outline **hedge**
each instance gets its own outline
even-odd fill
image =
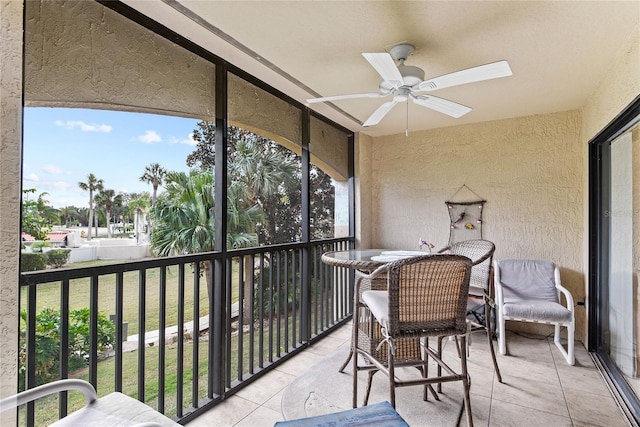
[[[42,270],[46,269],[47,262],[47,258],[45,254],[39,252],[35,253],[23,252],[21,255],[21,271],[25,272],[32,271]]]

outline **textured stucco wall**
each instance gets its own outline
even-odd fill
[[[348,177],[348,151],[349,147],[348,142],[348,135],[323,121],[312,117],[310,123],[310,143],[311,161],[334,179],[338,181],[345,181]]]
[[[301,119],[302,113],[300,109],[273,95],[234,75],[229,75],[228,97],[229,101],[229,122],[234,125],[261,135],[276,141],[293,152],[300,154],[302,139]],[[348,173],[348,142],[346,134],[320,120],[312,118],[310,128],[311,150],[311,161],[334,179],[340,181],[346,180]]]
[[[214,118],[215,74],[214,65],[121,16],[96,2],[58,1],[34,1],[28,2],[26,10],[25,103],[29,106],[52,106],[98,108],[187,116],[210,120]],[[234,75],[229,76],[229,117],[231,123],[275,140],[295,152],[300,153],[301,139],[301,110]],[[337,180],[346,177],[346,144],[321,144],[321,140],[336,137],[324,125],[314,136],[316,144],[312,154],[314,162]],[[342,142],[345,135],[337,135]]]
[[[281,141],[283,145],[295,152],[300,153],[301,139],[301,111],[297,108],[242,79],[229,73],[228,82],[228,96],[229,100],[228,111],[229,122],[234,125],[275,140]]]
[[[190,117],[214,118],[215,70],[212,64],[123,17],[94,1],[27,1],[26,8],[25,96],[27,106],[54,106],[117,109],[123,111],[169,112]]]
[[[583,119],[583,138],[586,142],[591,139],[610,122],[628,105],[640,94],[640,26],[630,36],[628,43],[620,47],[616,60],[612,64],[605,78],[595,86],[595,90],[586,103],[582,111]]]
[[[370,145],[371,239],[371,246],[395,248],[417,249],[418,238],[423,238],[442,248],[449,240],[449,217],[445,203],[464,184],[486,201],[483,217],[483,237],[496,243],[496,259],[515,258],[550,259],[560,265],[564,282],[577,301],[584,297],[583,234],[583,181],[586,177],[583,165],[580,112],[574,111],[557,113],[445,128],[410,134],[408,138],[403,135],[375,138]],[[581,330],[585,320],[584,309],[578,309],[578,339],[582,338]],[[473,194],[467,193],[465,198],[470,199]]]
[[[0,258],[0,398],[17,392],[18,325],[18,280],[20,213],[20,169],[21,147],[22,93],[22,1],[0,1],[0,78]],[[0,414],[0,425],[11,425],[14,417],[10,410]]]
[[[355,136],[354,182],[355,192],[355,210],[356,246],[362,248],[371,248],[375,246],[372,237],[373,214],[372,207],[373,192],[371,191],[373,170],[371,167],[372,157],[373,138],[367,135],[361,134]]]

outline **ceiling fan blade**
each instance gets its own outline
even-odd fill
[[[467,69],[426,80],[420,83],[418,89],[424,91],[429,91],[486,80],[503,77],[511,76],[512,72],[507,61],[504,60]]]
[[[372,126],[378,124],[384,117],[398,102],[394,99],[381,105],[363,124],[363,126]]]
[[[312,103],[326,102],[345,99],[366,98],[380,98],[388,96],[391,93],[360,93],[358,94],[352,94],[340,95],[324,97],[307,99],[307,102]]]
[[[472,110],[471,108],[448,100],[430,95],[425,95],[415,96],[411,95],[411,97],[416,104],[423,106],[448,115],[453,117],[458,118],[466,114]]]
[[[398,88],[404,84],[403,78],[391,55],[387,53],[361,53],[364,57],[376,70],[382,78],[385,81],[389,82],[393,87]]]

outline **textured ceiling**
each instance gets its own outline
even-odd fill
[[[396,106],[377,126],[364,128],[360,125],[384,100],[374,99],[335,100],[334,105],[312,104],[312,108],[353,130],[376,136],[405,132],[407,121],[411,131],[575,109],[581,108],[601,80],[620,49],[640,26],[640,1],[634,1],[312,1],[233,1],[165,0],[161,3],[141,0],[124,0],[128,4],[302,102],[311,97],[377,91],[379,76],[360,53],[387,51],[398,42],[411,42],[417,50],[406,62],[424,69],[427,78],[503,59],[509,62],[514,76],[439,90],[431,94],[472,107],[473,111],[458,120],[414,104]]]

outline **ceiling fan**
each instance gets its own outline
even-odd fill
[[[409,66],[404,64],[405,60],[414,52],[415,47],[407,42],[392,47],[388,53],[363,53],[364,58],[371,64],[382,78],[378,92],[340,95],[308,99],[308,103],[315,103],[357,98],[381,98],[393,96],[391,100],[382,104],[362,125],[371,126],[378,124],[395,105],[402,102],[406,102],[410,99],[417,104],[448,115],[454,118],[458,118],[471,111],[470,107],[448,100],[430,95],[420,93],[434,91],[439,89],[513,75],[508,63],[504,60],[470,68],[429,79],[424,81],[424,71],[416,66]],[[400,62],[397,67],[394,60]]]

